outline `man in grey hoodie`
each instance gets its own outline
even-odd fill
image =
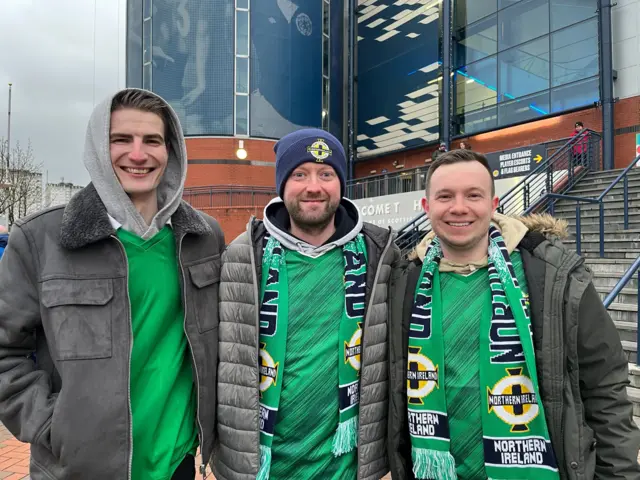
[[[195,210],[181,200],[187,165],[185,142],[177,116],[162,98],[143,90],[125,89],[96,107],[88,125],[84,162],[93,182],[64,206],[55,207],[17,221],[0,267],[0,419],[18,439],[31,444],[31,480],[193,479],[195,475],[194,455],[199,445],[204,463],[211,455],[214,437],[218,323],[217,302],[224,234],[215,220]],[[35,362],[27,356],[35,350]]]
[[[363,222],[355,205],[344,197],[346,164],[344,149],[334,136],[319,129],[303,129],[283,137],[276,145],[276,187],[280,196],[265,207],[264,221],[250,220],[247,231],[231,243],[224,255],[220,288],[220,360],[218,384],[218,439],[212,461],[217,480],[279,479],[378,480],[388,472],[386,443],[387,419],[387,305],[392,294],[388,288],[392,267],[400,259],[392,232]]]

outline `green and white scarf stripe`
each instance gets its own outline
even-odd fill
[[[492,298],[492,316],[480,321],[480,388],[485,469],[489,479],[559,479],[557,465],[550,441],[542,403],[540,398],[529,314],[526,300],[519,285],[505,244],[498,229],[492,226],[489,232],[489,280]],[[451,454],[444,378],[445,374],[439,270],[442,252],[439,240],[435,238],[427,250],[415,294],[409,333],[407,379],[408,413],[412,449],[413,471],[417,479],[456,479],[455,460]]]
[[[283,248],[275,237],[266,236],[262,263],[261,306],[259,314],[260,326],[260,438],[261,464],[257,480],[268,480],[271,464],[271,449],[281,395],[285,361],[289,304],[287,270]],[[357,446],[361,352],[365,306],[367,253],[363,234],[343,246],[345,299],[344,313],[340,322],[339,343],[337,350],[338,360],[338,379],[337,392],[339,400],[339,422],[334,436],[332,451],[335,457],[351,451]]]

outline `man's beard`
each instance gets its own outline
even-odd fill
[[[336,212],[339,206],[340,201],[333,202],[328,198],[324,204],[324,208],[309,212],[303,210],[301,206],[302,199],[296,199],[293,203],[285,205],[292,221],[297,227],[306,232],[312,233],[324,230],[333,220]],[[318,198],[306,197],[305,200],[323,200],[322,198]]]

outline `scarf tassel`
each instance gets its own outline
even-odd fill
[[[336,457],[340,456],[351,451],[357,447],[358,421],[358,417],[355,416],[343,422],[340,422],[333,439],[332,453]]]
[[[413,473],[417,479],[428,479],[453,480],[457,479],[455,460],[450,452],[419,448],[412,448],[413,466]]]
[[[272,452],[270,447],[260,445],[260,468],[256,478],[256,480],[268,480],[269,476],[272,458]]]

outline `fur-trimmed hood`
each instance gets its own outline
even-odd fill
[[[492,224],[499,228],[506,242],[509,253],[513,252],[524,237],[529,232],[541,233],[548,238],[564,239],[568,237],[568,224],[565,220],[556,218],[548,214],[535,214],[528,216],[508,216],[496,213],[492,218]],[[459,264],[443,259],[440,264],[441,271],[465,274],[486,266],[488,259],[484,258],[465,265]],[[418,259],[423,260],[428,246],[436,234],[431,230],[408,256],[409,261]]]

